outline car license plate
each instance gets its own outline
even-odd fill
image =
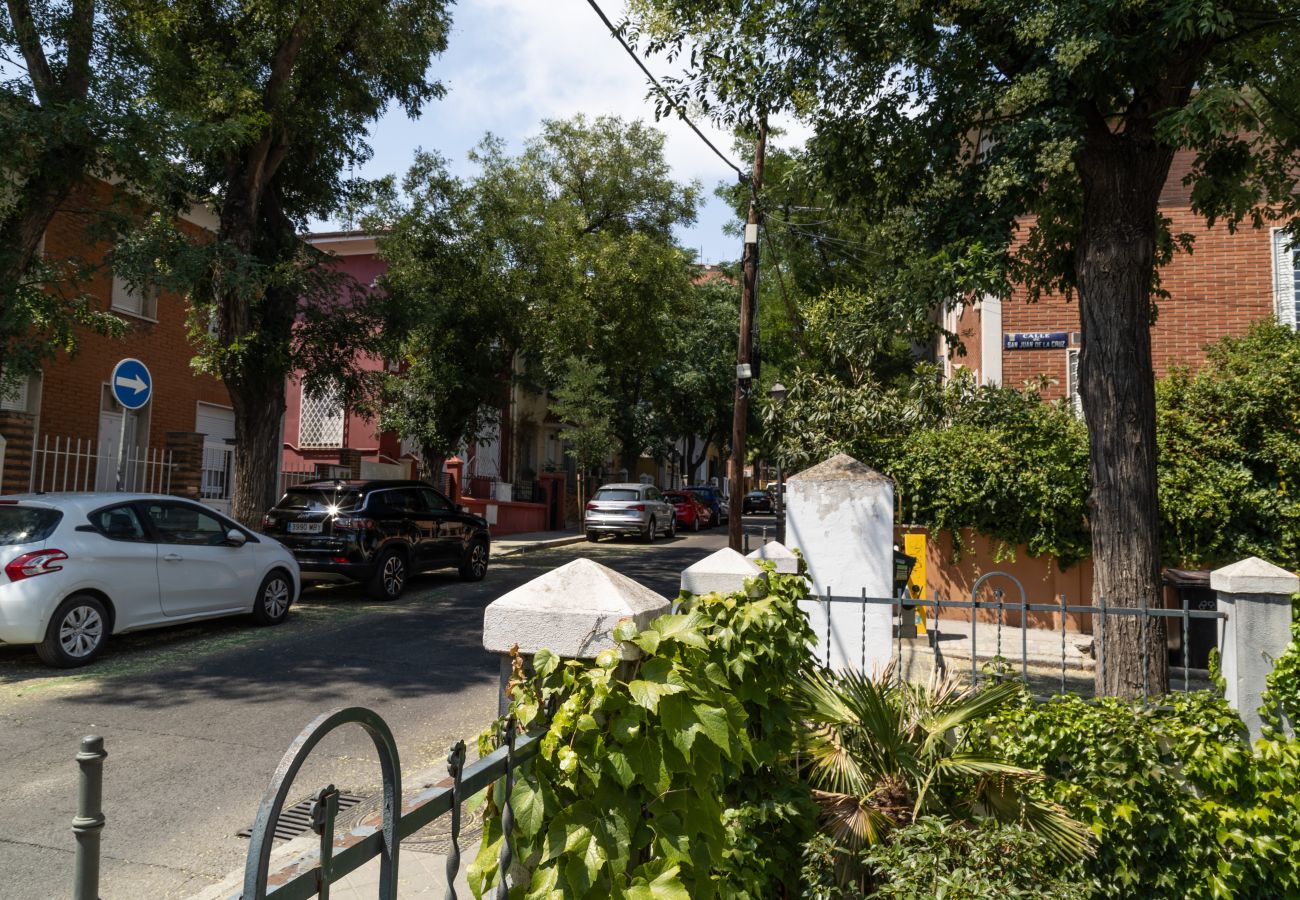
[[[298,534],[318,534],[322,532],[322,523],[294,522],[288,524],[288,529],[289,533]]]

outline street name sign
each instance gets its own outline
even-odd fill
[[[1069,345],[1069,332],[1054,332],[1004,333],[1004,350],[1012,350],[1066,349]]]

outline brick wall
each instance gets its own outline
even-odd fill
[[[25,493],[29,490],[34,429],[34,416],[23,412],[0,410],[0,433],[5,439],[3,469],[0,473],[0,493]]]
[[[1170,297],[1157,303],[1158,317],[1152,328],[1153,369],[1159,377],[1178,364],[1194,368],[1205,359],[1205,347],[1225,336],[1243,334],[1252,323],[1274,315],[1271,231],[1244,226],[1234,234],[1221,225],[1211,228],[1189,208],[1189,190],[1180,183],[1192,164],[1190,153],[1177,156],[1162,198],[1162,212],[1170,218],[1172,232],[1194,235],[1193,253],[1178,253],[1161,271],[1161,280]],[[1078,303],[1054,295],[1029,304],[1024,289],[1017,289],[1002,306],[1002,332],[1080,331]],[[1067,350],[1003,350],[1003,384],[1016,387],[1043,374],[1056,381],[1044,394],[1049,398],[1062,397],[1067,389]],[[977,309],[967,311],[959,321],[968,350],[978,349],[979,317]],[[977,368],[978,356],[954,359],[955,363]]]
[[[81,332],[78,351],[73,357],[60,351],[44,369],[39,427],[42,434],[96,439],[99,427],[101,386],[107,382],[115,362],[133,355],[148,365],[154,384],[149,426],[151,446],[162,446],[168,431],[194,431],[198,401],[230,407],[229,396],[218,378],[195,374],[190,364],[195,352],[186,334],[187,303],[182,296],[164,293],[158,300],[156,322],[121,314],[129,329],[124,341]],[[98,265],[104,261],[104,248],[88,244],[85,217],[68,211],[111,202],[113,187],[97,181],[78,192],[54,218],[46,234],[45,253],[52,260],[82,257]],[[96,270],[82,288],[95,297],[101,309],[110,308],[113,276],[105,266]],[[203,233],[199,227],[184,221],[181,226],[195,236]]]

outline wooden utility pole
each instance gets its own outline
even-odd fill
[[[750,184],[750,201],[745,232],[742,262],[742,287],[739,335],[737,353],[737,372],[731,453],[729,543],[732,549],[741,551],[743,542],[743,525],[744,469],[751,379],[742,375],[742,367],[752,366],[752,339],[754,327],[759,259],[759,223],[758,194],[761,189],[767,133],[767,122],[765,114],[759,119]]]

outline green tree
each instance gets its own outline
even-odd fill
[[[681,441],[680,460],[684,472],[693,473],[705,462],[710,446],[724,448],[729,444],[735,379],[734,351],[739,325],[739,287],[729,280],[716,279],[696,284],[692,289],[693,300],[679,316],[670,321],[658,381],[655,408],[664,439],[675,446]]]
[[[1034,295],[1060,290],[1078,297],[1084,342],[1080,363],[1080,391],[1089,426],[1092,493],[1089,504],[1097,593],[1116,605],[1135,606],[1158,595],[1160,545],[1156,466],[1156,407],[1149,332],[1158,293],[1158,266],[1192,237],[1172,234],[1157,205],[1176,151],[1189,149],[1196,158],[1188,178],[1194,207],[1208,222],[1289,221],[1300,209],[1296,165],[1300,143],[1300,72],[1294,67],[1300,12],[1294,0],[1230,4],[1170,0],[1141,4],[1064,0],[895,3],[890,2],[763,0],[727,16],[699,0],[654,2],[657,29],[690,48],[691,71],[681,89],[735,108],[748,104],[730,61],[758,57],[791,80],[791,97],[816,127],[810,150],[839,187],[879,217],[912,208],[932,247],[951,266],[986,271],[990,291],[1005,295],[1018,282]],[[1140,630],[1134,617],[1111,631],[1102,691],[1132,696],[1142,689]],[[1145,679],[1161,689],[1168,682],[1165,658],[1152,653]]]
[[[275,499],[285,378],[296,369],[305,370],[307,386],[347,400],[364,386],[364,376],[355,363],[360,353],[382,353],[383,327],[370,303],[383,301],[383,294],[343,284],[321,256],[297,238],[311,217],[328,218],[337,211],[350,190],[344,176],[350,164],[367,159],[366,127],[394,102],[412,116],[444,89],[427,75],[430,57],[444,49],[449,22],[443,0],[336,0],[308,6],[283,0],[247,5],[190,0],[128,0],[129,17],[150,63],[149,99],[172,118],[183,165],[165,177],[180,180],[188,197],[210,203],[220,218],[215,238],[191,248],[193,259],[176,273],[193,275],[194,335],[204,342],[199,364],[221,375],[233,401],[236,434],[234,514],[243,521],[253,521]]]
[[[1243,337],[1226,339],[1210,348],[1208,360],[1198,371],[1176,370],[1157,384],[1160,496],[1165,555],[1173,562],[1192,565],[1224,562],[1254,554],[1292,570],[1300,568],[1300,334],[1275,323],[1260,323]]]
[[[575,461],[580,478],[589,486],[591,474],[602,470],[615,445],[611,422],[613,402],[609,395],[605,375],[602,369],[574,356],[567,360],[553,391],[553,412],[565,424],[560,433],[560,439],[566,446],[565,453]],[[581,492],[579,502],[586,501]]]
[[[552,383],[559,380],[574,355],[604,373],[611,427],[625,465],[630,469],[642,452],[655,442],[655,379],[673,320],[685,312],[691,297],[691,259],[673,238],[673,228],[693,222],[699,201],[699,187],[674,182],[663,154],[663,134],[639,122],[627,123],[615,117],[577,118],[547,122],[519,157],[506,156],[499,141],[488,139],[474,156],[483,168],[478,183],[486,225],[507,248],[513,289],[528,302],[522,345]]]
[[[160,157],[148,123],[151,110],[137,102],[141,67],[121,32],[109,22],[116,6],[91,0],[10,0],[0,12],[0,57],[6,70],[0,86],[0,170],[7,188],[0,200],[0,393],[22,375],[35,371],[56,349],[75,350],[78,325],[105,334],[122,334],[122,321],[100,310],[80,290],[87,260],[43,260],[38,248],[53,217],[88,179],[131,175]],[[93,208],[76,212],[89,234],[108,239],[113,235],[111,210]]]
[[[401,199],[388,190],[379,198],[364,224],[379,235],[379,253],[389,267],[378,283],[404,321],[405,338],[399,350],[403,368],[385,381],[381,425],[417,443],[426,471],[438,473],[444,460],[466,445],[485,436],[496,423],[505,393],[523,311],[521,301],[507,290],[504,265],[491,234],[485,232],[474,188],[449,174],[442,158],[421,152],[403,180]]]

